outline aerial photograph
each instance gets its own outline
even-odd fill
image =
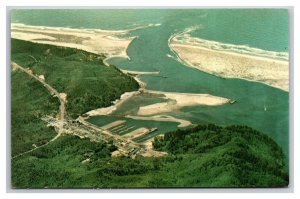
[[[11,189],[89,189],[152,188],[285,188],[289,186],[289,10],[277,8],[193,9],[124,9],[27,9],[10,9],[10,69],[11,123],[10,143]]]

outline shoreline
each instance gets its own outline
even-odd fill
[[[120,57],[118,58],[123,58],[129,60],[131,60],[129,56],[128,55],[128,50],[129,44],[130,46],[133,42],[135,40],[139,37],[137,36],[133,37],[130,37],[128,38],[132,39],[129,43],[127,47],[126,46],[125,54],[116,55],[108,57],[106,57],[103,61],[104,65],[108,66],[110,65],[107,61],[110,59]]]
[[[19,24],[11,23],[11,38],[13,38],[32,42],[37,43],[47,44],[57,46],[74,48],[83,50],[92,53],[100,55],[102,54],[107,57],[104,60],[104,64],[107,65],[107,60],[114,57],[120,57],[130,59],[127,53],[127,48],[136,37],[119,37],[121,36],[131,31],[132,30],[121,30],[115,31],[96,29],[80,29],[70,28],[56,27],[34,26]]]
[[[188,34],[194,29],[189,29],[185,31],[171,35],[168,41],[168,45],[171,51],[175,54],[176,58],[172,57],[186,66],[191,67],[216,76],[224,78],[237,78],[249,81],[258,82],[288,92],[289,88],[289,69],[288,54],[283,52],[278,52],[266,51],[259,49],[240,45],[224,44],[217,42],[192,37]]]
[[[85,120],[89,118],[90,117],[106,115],[108,115],[114,112],[120,106],[126,101],[132,97],[140,93],[139,89],[138,91],[126,92],[119,97],[121,98],[117,100],[112,103],[114,104],[108,107],[105,107],[92,110],[89,111],[83,114]]]

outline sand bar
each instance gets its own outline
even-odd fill
[[[157,103],[145,106],[140,107],[137,113],[137,115],[143,116],[171,112],[175,110],[177,110],[184,107],[193,106],[201,106],[199,105],[208,106],[217,106],[225,104],[229,102],[230,100],[226,98],[204,94],[183,93],[167,92],[155,91],[147,90],[143,92],[154,94],[161,94],[165,96],[164,98],[168,100],[167,102]]]
[[[193,67],[205,72],[218,76],[229,78],[238,78],[247,80],[260,82],[268,85],[277,88],[287,91],[289,90],[289,72],[288,53],[284,52],[273,52],[241,45],[237,45],[227,44],[195,38],[191,37],[188,33],[190,30],[174,35],[169,40],[169,46],[174,53],[178,56],[179,61],[180,61],[187,66]]]

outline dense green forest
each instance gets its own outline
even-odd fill
[[[28,75],[21,71],[12,71],[11,82],[11,133],[12,153],[12,157],[20,153],[27,151],[33,148],[32,144],[38,146],[43,144],[52,138],[57,134],[53,129],[46,126],[46,123],[41,120],[41,117],[45,115],[50,115],[54,116],[57,114],[59,105],[57,98],[52,97],[48,91],[38,82],[34,79],[30,78]]]
[[[194,128],[167,133],[164,137],[155,138],[154,147],[158,150],[163,150],[169,152],[167,156],[159,158],[152,158],[138,157],[134,159],[123,157],[111,158],[109,153],[116,149],[108,144],[91,142],[87,140],[82,140],[76,137],[64,136],[46,146],[12,161],[12,187],[23,188],[117,188],[142,187],[265,187],[283,187],[288,185],[288,175],[284,168],[284,160],[282,151],[273,140],[259,132],[244,126],[237,126],[221,127],[213,125],[201,125]]]
[[[139,87],[138,83],[131,77],[124,74],[114,66],[105,66],[103,63],[104,56],[90,53],[76,49],[43,44],[39,44],[20,40],[12,39],[11,42],[11,60],[26,68],[30,68],[34,74],[44,75],[45,81],[57,90],[58,92],[67,93],[68,97],[67,109],[68,115],[74,118],[88,111],[101,107],[110,106],[112,101],[116,100],[125,92],[137,90]]]
[[[266,135],[246,126],[233,126],[221,127],[213,124],[207,125],[198,125],[197,127],[185,130],[179,130],[165,134],[163,138],[159,137],[155,138],[154,144],[154,148],[158,150],[163,150],[175,155],[184,155],[189,154],[196,158],[189,163],[191,170],[200,171],[195,173],[193,176],[196,183],[206,183],[202,181],[205,180],[211,181],[211,185],[222,186],[260,187],[287,186],[288,182],[288,176],[285,165],[283,150],[278,146],[276,142]],[[182,168],[182,174],[189,173],[188,169]]]

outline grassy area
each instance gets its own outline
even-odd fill
[[[46,82],[56,89],[59,92],[67,93],[68,96],[67,111],[70,116],[75,118],[88,111],[101,107],[111,106],[111,102],[119,98],[122,93],[139,89],[138,83],[132,78],[120,72],[120,70],[113,66],[105,66],[103,63],[104,56],[98,55],[75,49],[42,44],[38,44],[30,42],[13,39],[11,41],[11,58],[13,61],[26,68],[30,68],[34,74],[44,75]]]
[[[52,97],[44,87],[40,83],[33,79],[23,72],[19,71],[13,71],[11,78],[11,134],[12,152],[12,156],[16,155],[22,152],[24,152],[33,148],[32,143],[38,146],[43,144],[56,135],[56,132],[52,129],[47,127],[45,122],[43,122],[40,118],[45,115],[50,115],[54,116],[57,114],[59,105],[57,98]]]
[[[248,127],[236,126],[223,128],[214,126],[200,126],[196,128],[167,133],[165,137],[156,139],[154,145],[157,149],[166,150],[170,154],[161,158],[150,158],[138,157],[134,160],[126,157],[110,158],[110,152],[114,150],[113,146],[101,143],[95,143],[85,139],[81,141],[78,137],[65,136],[50,144],[46,147],[16,159],[12,163],[13,172],[12,181],[13,187],[22,188],[111,188],[152,187],[283,187],[288,185],[288,175],[283,168],[283,156],[281,150],[275,142],[268,137]],[[88,157],[90,162],[84,162]]]

